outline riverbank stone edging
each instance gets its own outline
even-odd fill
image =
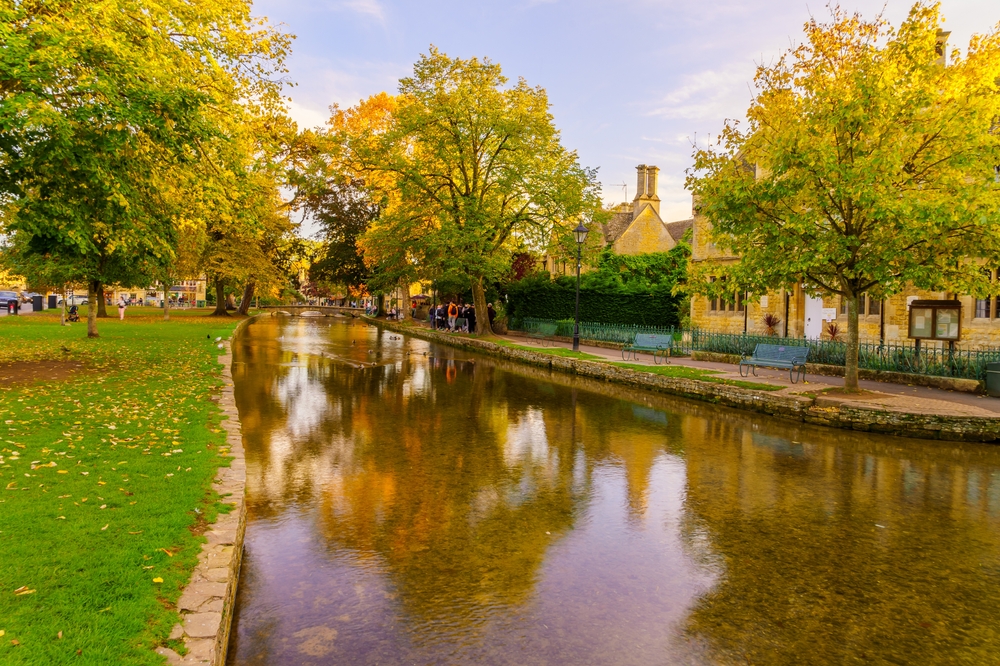
[[[446,345],[544,367],[554,370],[679,396],[810,424],[913,438],[957,441],[1000,442],[1000,417],[934,415],[882,409],[878,406],[859,403],[839,403],[824,398],[819,406],[816,399],[805,395],[773,394],[769,392],[692,379],[667,377],[598,362],[559,357],[537,352],[508,348],[489,341],[440,333],[416,326],[365,317],[368,322],[384,328]]]
[[[199,562],[178,601],[178,611],[182,618],[182,624],[176,624],[168,638],[183,641],[187,652],[183,657],[169,648],[161,647],[155,651],[166,657],[169,665],[209,664],[213,666],[224,666],[232,622],[232,615],[240,573],[246,524],[246,508],[244,499],[246,472],[241,426],[234,396],[231,343],[252,318],[241,321],[228,339],[222,342],[224,353],[218,357],[223,383],[218,402],[224,417],[221,424],[225,432],[230,466],[220,466],[212,489],[221,497],[220,501],[233,507],[229,513],[220,513],[205,535],[206,539],[198,556]]]

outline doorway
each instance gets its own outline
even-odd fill
[[[819,297],[813,297],[805,294],[805,315],[804,334],[807,339],[820,339],[822,332],[823,299]]]

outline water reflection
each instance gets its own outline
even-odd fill
[[[933,445],[800,428],[471,356],[353,323],[267,317],[249,326],[237,346],[234,373],[247,453],[249,525],[230,661],[235,664],[475,664],[843,663],[849,661],[976,661],[1000,647],[991,629],[997,618],[1000,457],[992,447]]]

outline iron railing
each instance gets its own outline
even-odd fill
[[[673,327],[666,328],[649,326],[608,324],[588,322],[580,322],[580,335],[581,339],[602,341],[616,343],[629,343],[633,341],[636,334],[650,334],[673,335],[676,340],[681,332]],[[573,319],[561,320],[555,320],[528,318],[523,318],[520,322],[519,330],[530,333],[537,332],[542,324],[557,324],[556,335],[569,337],[573,336]]]
[[[808,362],[844,366],[846,358],[846,343],[841,341],[819,340],[800,338],[779,338],[762,335],[721,333],[698,330],[683,330],[667,327],[621,325],[580,322],[581,339],[620,343],[631,342],[637,333],[650,333],[674,336],[674,353],[687,354],[698,351],[737,355],[750,355],[758,343],[808,347]],[[882,371],[984,380],[987,363],[1000,362],[1000,349],[955,349],[931,347],[926,344],[919,349],[913,344],[886,343],[875,341],[864,341],[859,346],[859,368]],[[556,336],[573,336],[573,320],[549,320],[526,318],[520,322],[520,329],[529,332],[537,331],[540,323],[557,324]]]

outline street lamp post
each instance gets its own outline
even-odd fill
[[[580,288],[581,256],[582,248],[589,230],[580,222],[573,232],[577,245],[576,282],[576,298],[574,323],[573,346],[573,351],[579,351],[579,304]]]

